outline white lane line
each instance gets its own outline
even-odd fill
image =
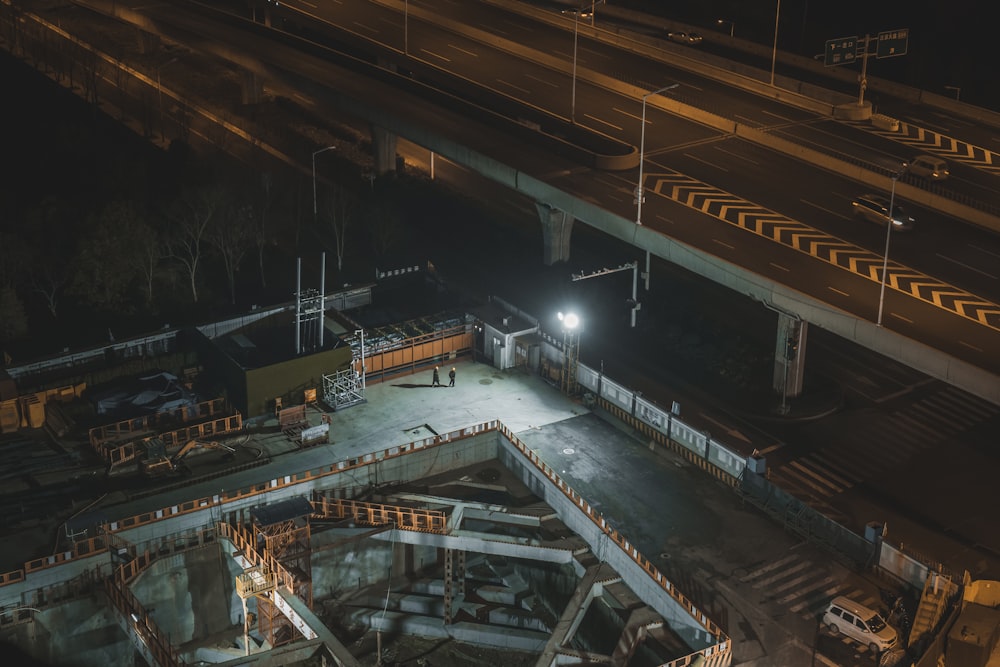
[[[697,156],[693,155],[689,153],[684,153],[684,156],[696,161],[700,162],[706,165],[720,170],[726,172],[730,171],[729,170],[721,166],[705,160]]]
[[[850,294],[834,287],[830,286],[826,287],[831,291],[835,292],[841,295],[846,297],[850,297]]]
[[[939,258],[980,274],[993,279],[997,279],[998,276],[979,269],[956,259],[937,253]]]
[[[613,111],[620,113],[628,117],[641,122],[642,121],[642,117],[615,107],[611,107]],[[647,124],[651,123],[647,119]]]
[[[554,88],[560,88],[559,84],[537,77],[531,74],[524,74],[525,78],[527,78],[543,84],[548,85]]]
[[[449,48],[451,48],[464,54],[468,55],[472,57],[478,57],[478,54],[474,52],[465,49],[453,44],[448,44]]]
[[[585,117],[597,122],[601,123],[615,129],[619,131],[623,131],[623,128],[612,123],[596,117],[589,114],[585,114]]]
[[[501,79],[497,79],[497,82],[509,87],[520,91],[527,94],[531,92],[530,90],[523,88],[512,83]]]
[[[772,262],[769,262],[769,265],[779,270],[786,272],[790,272],[790,269]]]
[[[751,158],[734,152],[726,149],[721,146],[716,145],[713,148],[718,151],[735,158],[741,159],[754,165],[759,165],[759,163]]]
[[[437,58],[445,62],[452,62],[450,59],[440,54],[430,51],[426,49],[421,49],[421,52],[433,57]]]

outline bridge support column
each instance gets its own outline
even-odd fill
[[[796,397],[802,394],[808,323],[784,313],[779,313],[775,354],[775,360],[773,380],[774,389],[782,395],[782,407],[787,408],[786,399]]]
[[[261,82],[256,73],[245,69],[241,71],[241,102],[245,105],[255,105],[260,103],[263,95],[263,87]]]
[[[137,45],[140,52],[144,55],[148,55],[156,53],[160,46],[161,42],[159,35],[153,34],[137,28]]]
[[[543,227],[543,261],[546,267],[562,261],[568,261],[570,254],[570,244],[572,228],[575,218],[564,211],[553,208],[545,204],[536,202],[536,208]]]
[[[373,139],[374,163],[375,174],[378,176],[396,169],[396,160],[397,138],[395,134],[384,129],[373,125],[371,129]]]

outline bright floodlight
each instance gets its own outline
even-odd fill
[[[562,322],[564,327],[568,329],[575,329],[579,324],[579,320],[578,316],[573,313],[564,314],[560,312],[558,315],[559,320]]]

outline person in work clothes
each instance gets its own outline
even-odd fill
[[[433,372],[432,387],[437,387],[441,386],[439,376],[439,367],[435,367]]]
[[[451,387],[455,387],[456,370],[454,367],[450,370],[449,375],[449,380],[450,378],[449,386]]]

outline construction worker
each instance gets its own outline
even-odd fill
[[[439,376],[439,367],[435,367],[433,372],[432,387],[436,387],[441,386]]]
[[[449,377],[450,381],[449,383],[449,387],[455,387],[456,370],[453,366],[449,373]]]

